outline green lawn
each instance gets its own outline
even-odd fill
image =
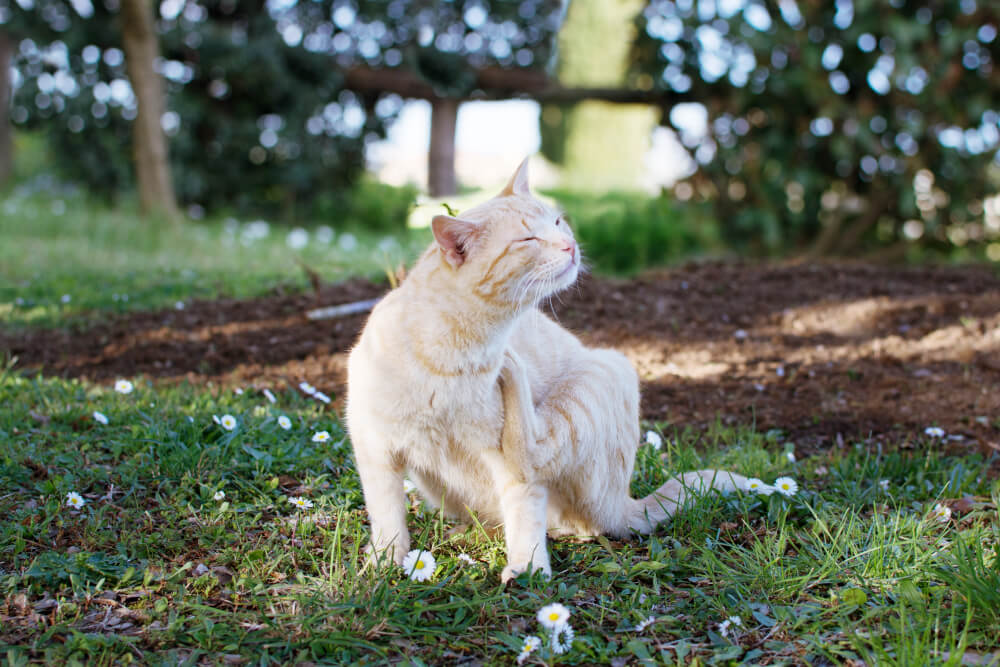
[[[512,665],[529,635],[544,640],[525,664],[841,664],[853,658],[871,664],[952,664],[1000,645],[1000,485],[995,481],[996,461],[942,455],[937,441],[921,432],[911,434],[912,449],[887,449],[866,440],[795,461],[786,456],[795,449],[780,433],[718,427],[707,432],[676,432],[669,424],[649,425],[664,434],[663,450],[641,447],[632,492],[647,495],[671,472],[713,465],[771,481],[788,475],[801,487],[796,494],[708,496],[652,537],[623,542],[563,540],[551,543],[555,575],[550,581],[523,578],[507,589],[498,583],[504,557],[501,540],[479,529],[452,536],[451,524],[410,498],[414,546],[431,551],[438,564],[430,581],[413,581],[399,568],[364,569],[361,554],[367,531],[361,491],[339,416],[318,401],[274,387],[276,403],[249,386],[241,395],[213,386],[137,383],[131,394],[83,382],[28,376],[8,369],[0,373],[0,654],[9,664],[185,664],[384,663],[439,665],[467,660]],[[329,281],[360,275],[377,276],[414,256],[428,241],[427,231],[385,235],[309,227],[307,244],[298,248],[292,227],[213,219],[171,228],[143,224],[129,207],[111,210],[76,194],[28,193],[22,188],[0,203],[0,319],[5,327],[63,326],[128,310],[173,307],[195,298],[254,295],[309,285],[300,261]],[[621,225],[658,207],[609,198],[566,200],[578,224]],[[535,614],[553,601],[567,606],[576,638],[564,654],[555,654]],[[708,242],[643,224],[642,247],[661,242],[678,254]],[[604,261],[613,271],[633,254],[608,251]],[[233,431],[212,420],[226,415],[236,418]],[[939,503],[953,512],[942,521],[934,514]],[[321,430],[332,436],[325,443],[312,440]],[[289,498],[313,503],[301,510]],[[79,493],[82,508],[67,505]]]
[[[374,233],[338,220],[338,231],[323,225],[299,228],[259,220],[213,219],[174,225],[143,221],[132,207],[109,208],[93,202],[81,194],[25,194],[21,192],[0,200],[0,320],[11,326],[55,326],[116,312],[177,306],[193,298],[211,298],[216,296],[253,297],[276,289],[301,290],[310,286],[305,266],[317,273],[325,283],[357,276],[378,277],[415,257],[429,242],[428,231]]]
[[[401,264],[410,265],[432,238],[428,229],[405,229],[410,190],[366,182],[356,188],[351,211],[324,222],[302,222],[302,227],[259,220],[216,217],[174,225],[142,219],[130,201],[113,208],[91,199],[78,190],[50,184],[41,189],[31,185],[39,176],[0,197],[0,319],[8,328],[28,326],[64,326],[127,311],[182,306],[186,301],[224,296],[253,297],[279,289],[296,292],[310,287],[309,270],[326,283],[358,276],[381,279]],[[591,195],[562,191],[550,193],[568,213],[586,251],[587,265],[600,274],[630,274],[647,267],[668,264],[719,249],[718,229],[698,208],[680,210],[667,200],[634,193]],[[445,209],[438,201],[420,200],[410,219],[424,223]],[[494,193],[470,194],[451,202],[467,208]]]
[[[707,433],[675,432],[663,424],[664,449],[641,447],[632,491],[647,494],[671,471],[714,465],[771,481],[784,474],[799,482],[795,496],[710,495],[652,537],[623,542],[562,540],[551,543],[555,575],[550,581],[522,579],[508,589],[499,584],[503,543],[478,529],[450,537],[451,524],[411,499],[414,546],[431,551],[438,564],[431,581],[411,581],[401,569],[362,570],[366,523],[349,443],[336,416],[315,399],[276,390],[276,404],[250,387],[241,394],[205,386],[152,386],[139,379],[129,395],[81,382],[29,377],[6,371],[0,381],[0,597],[0,652],[9,662],[186,664],[379,663],[441,665],[472,657],[489,664],[513,664],[526,635],[545,636],[535,616],[541,606],[556,601],[568,607],[575,638],[569,650],[557,657],[545,640],[526,664],[838,664],[852,658],[880,664],[956,664],[963,653],[986,651],[1000,643],[1000,524],[996,507],[1000,490],[980,458],[941,456],[930,438],[915,434],[915,449],[887,452],[866,441],[792,462],[781,434],[718,427]],[[935,518],[933,507],[961,497],[948,520]],[[68,493],[79,493],[86,502],[79,510],[67,506]],[[230,432],[212,420],[229,414],[237,423]],[[731,616],[741,621],[723,633],[718,625]],[[288,498],[307,499],[313,507],[299,510]],[[331,434],[327,442],[312,441],[319,430]],[[288,431],[277,422],[283,414],[292,420]]]

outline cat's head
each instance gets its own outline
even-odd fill
[[[489,301],[502,305],[521,306],[533,304],[573,284],[577,277],[581,262],[580,251],[571,229],[561,213],[531,195],[528,183],[528,162],[527,158],[520,166],[508,184],[498,196],[462,213],[460,217],[440,215],[433,218],[432,227],[439,252],[456,288],[470,291]]]

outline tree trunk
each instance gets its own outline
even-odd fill
[[[459,101],[452,98],[436,98],[431,101],[432,106],[430,144],[428,166],[428,190],[432,197],[451,196],[457,192],[457,183],[455,173],[455,136]]]
[[[8,182],[11,176],[13,163],[13,148],[12,131],[9,118],[12,93],[12,84],[10,76],[11,59],[13,48],[13,41],[8,34],[0,30],[0,188],[4,187]]]
[[[561,167],[564,183],[583,190],[638,189],[645,173],[644,158],[651,145],[651,137],[659,116],[658,108],[642,105],[616,105],[594,100],[570,105],[543,105],[540,121],[543,154]],[[568,6],[566,18],[558,36],[558,77],[560,85],[574,87],[623,87],[628,84],[652,89],[652,79],[630,83],[628,74],[631,62],[630,50],[635,34],[634,21],[647,3],[640,0],[573,0]]]
[[[154,24],[153,5],[150,0],[121,0],[121,10],[123,41],[127,72],[137,100],[137,115],[133,123],[133,149],[141,209],[145,213],[158,213],[174,220],[179,216],[170,174],[167,142],[160,122],[165,109],[165,93],[162,79],[154,70],[154,62],[158,55],[158,44]]]

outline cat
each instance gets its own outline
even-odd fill
[[[711,470],[684,473],[641,501],[629,497],[629,483],[639,442],[639,380],[629,361],[618,351],[589,348],[538,309],[539,302],[575,283],[581,266],[580,249],[564,216],[530,194],[526,159],[499,195],[457,216],[439,215],[432,220],[433,241],[404,280],[374,308],[349,358],[346,419],[371,525],[369,555],[400,563],[410,548],[403,480],[407,472],[426,501],[459,519],[473,511],[484,524],[503,525],[508,559],[500,577],[505,582],[527,569],[551,575],[546,534],[626,537],[633,532],[648,533],[682,506],[691,494],[710,488],[729,490],[745,486],[744,476]]]

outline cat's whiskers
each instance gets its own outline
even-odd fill
[[[536,288],[539,283],[539,279],[545,275],[544,267],[534,266],[520,281],[516,292],[515,301],[519,305],[524,303],[527,296],[532,293],[537,294],[544,293]],[[537,296],[531,303],[527,304],[530,308],[537,300]]]

